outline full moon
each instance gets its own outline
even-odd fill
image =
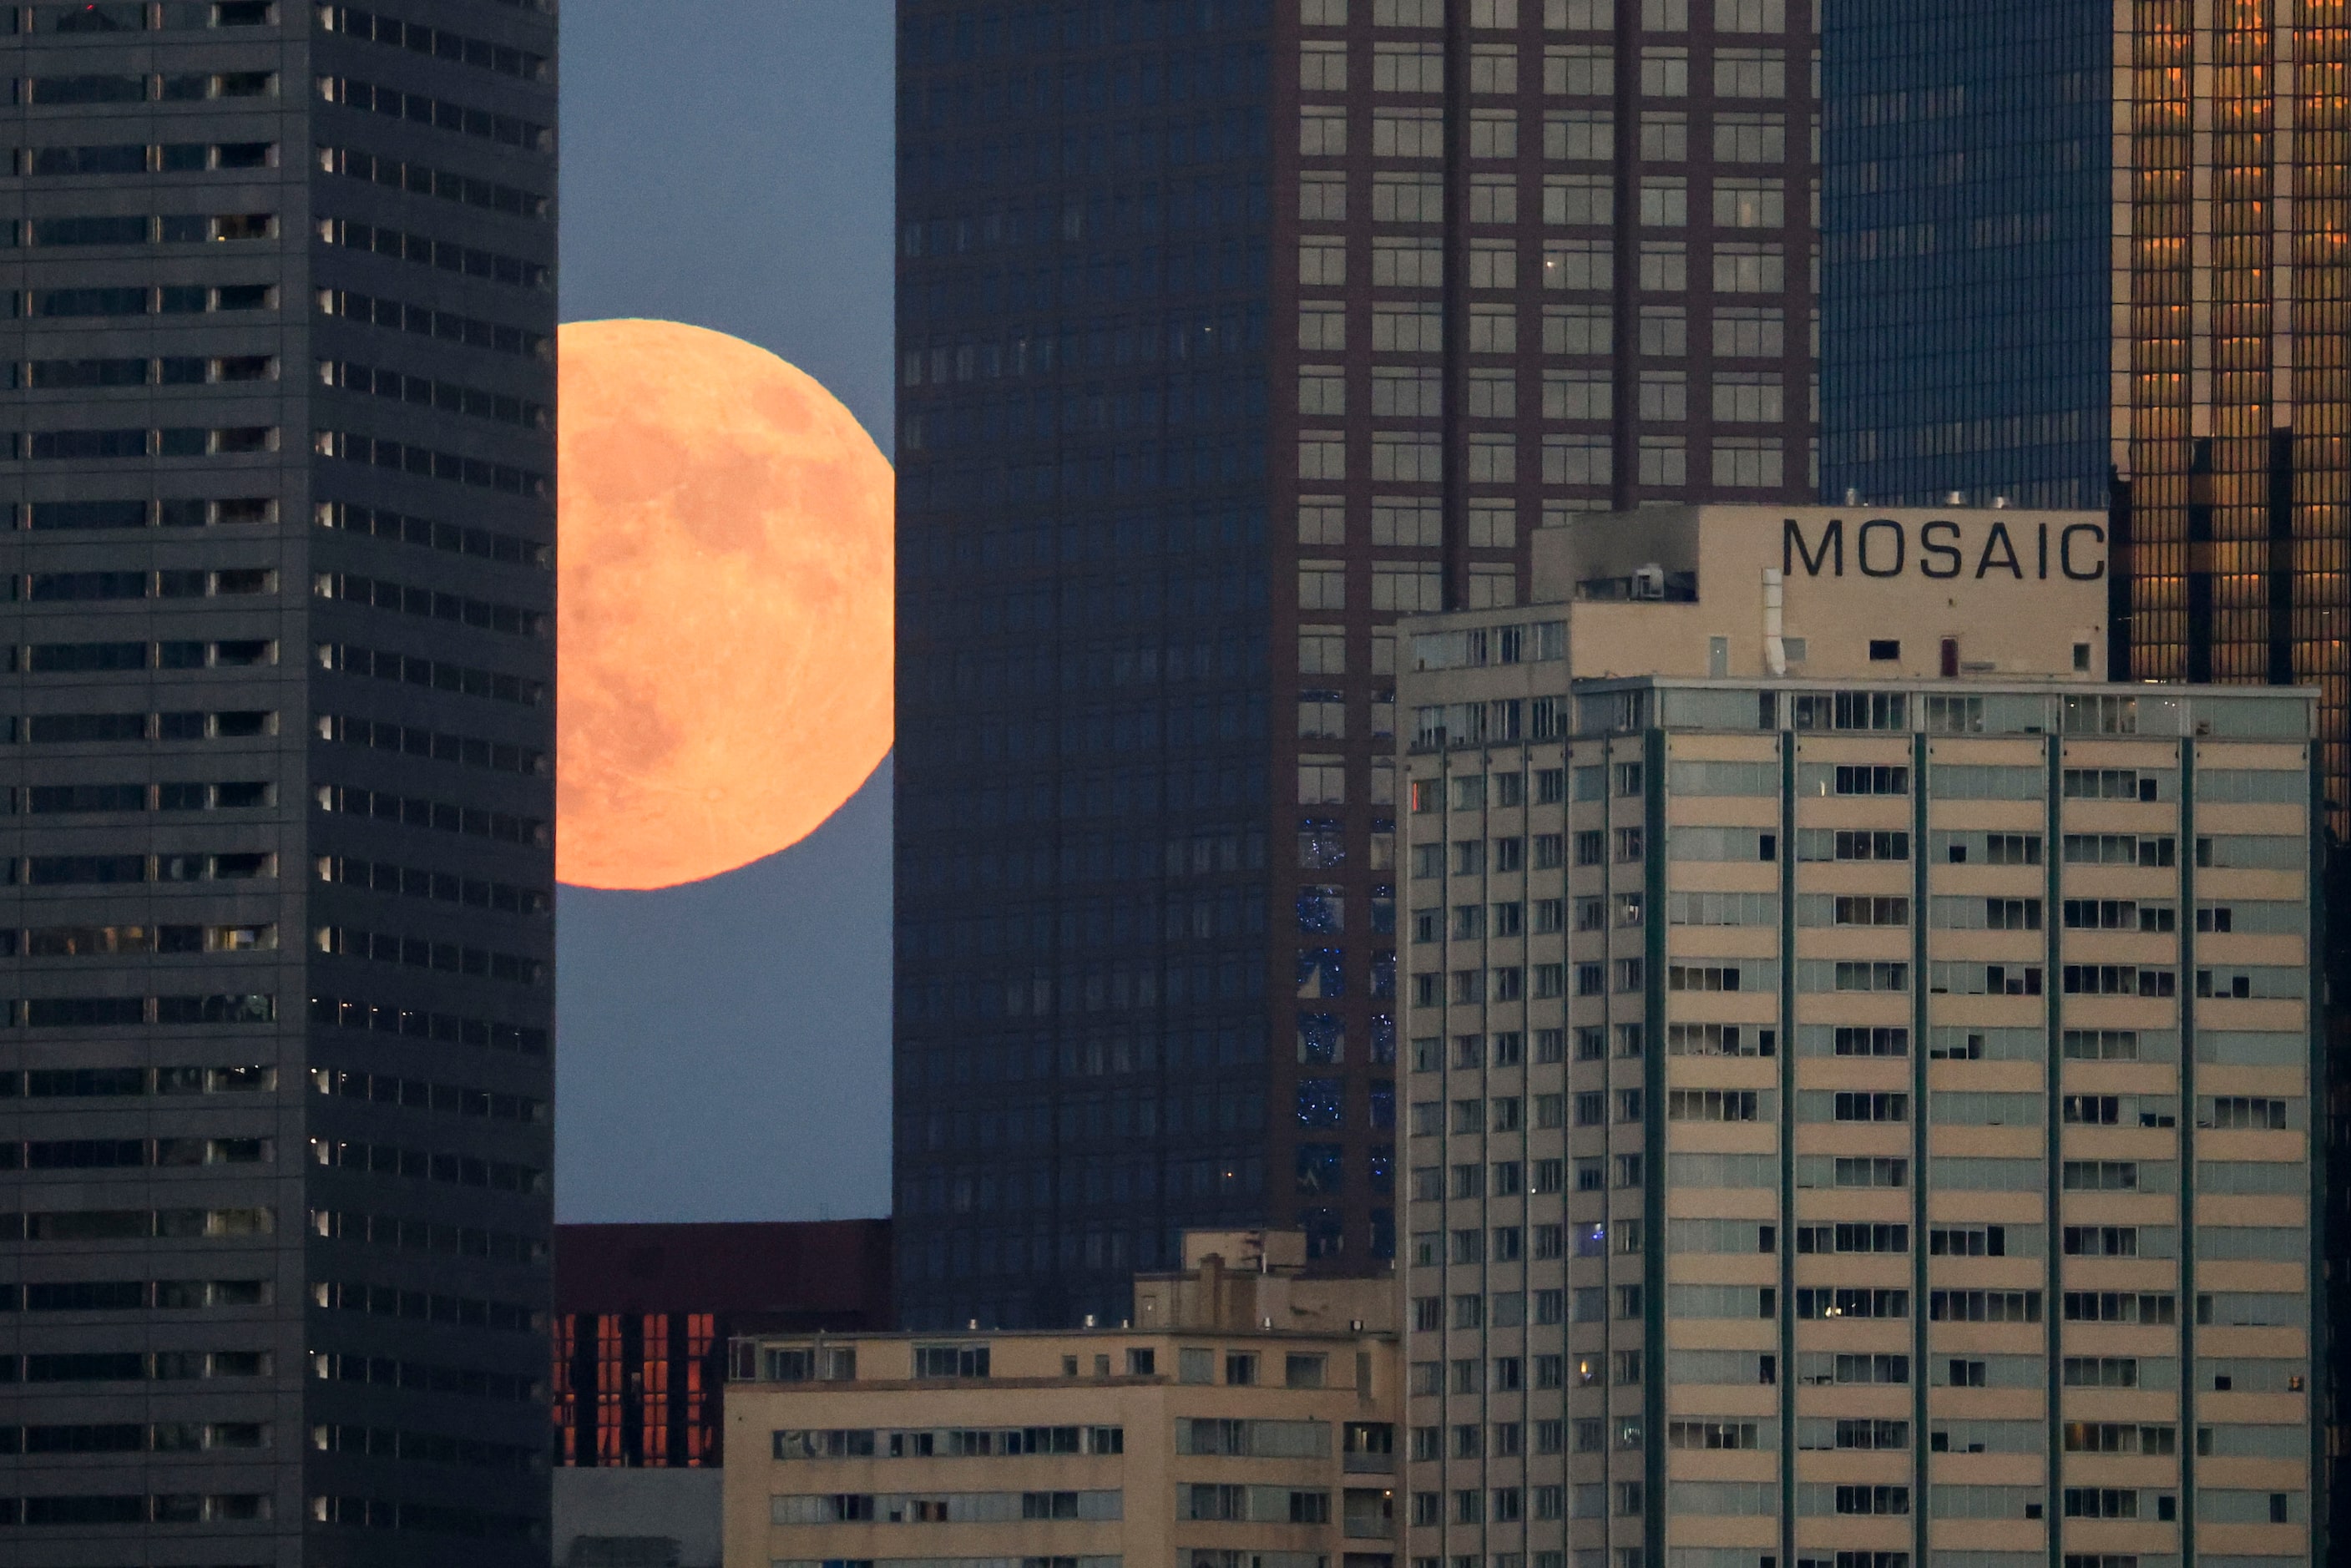
[[[653,889],[706,879],[789,847],[814,830],[859,788],[891,747],[893,725],[893,474],[888,462],[845,408],[813,379],[769,352],[727,335],[671,321],[621,319],[564,324],[559,329],[558,880],[601,889]]]

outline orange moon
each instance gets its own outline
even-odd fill
[[[589,888],[648,890],[703,880],[788,848],[812,831],[861,786],[891,747],[893,727],[893,469],[845,407],[813,379],[767,350],[725,334],[665,320],[620,319],[563,324],[559,330],[558,880]]]

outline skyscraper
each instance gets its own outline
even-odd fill
[[[1297,1225],[1318,1268],[1384,1267],[1395,1250],[1395,617],[1520,597],[1528,533],[1547,517],[1647,500],[1809,494],[1813,118],[1809,17],[1778,0],[1101,0],[1082,5],[911,0],[901,5],[899,794],[896,1195],[902,1308],[910,1325],[1051,1324],[1123,1313],[1129,1270],[1167,1265],[1180,1228]]]
[[[2316,820],[2311,692],[2105,682],[2102,513],[1723,507],[1545,529],[1531,605],[1409,623],[1406,1135],[1410,1568],[2022,1568],[2334,1562],[2315,1531],[2311,1149]]]
[[[11,1563],[544,1563],[550,1051],[555,25],[548,0],[417,4],[395,14],[285,0],[0,7],[16,108],[6,236],[8,614],[6,1032],[0,1061],[7,1343],[0,1368],[0,1531]]]
[[[2351,235],[2345,212],[2351,11],[2329,0],[2039,4],[1973,0],[1929,14],[1895,4],[1841,7],[1825,36],[1827,156],[1823,473],[1825,491],[1886,504],[1931,501],[1957,490],[1975,500],[2112,507],[2117,540],[2116,672],[2133,679],[2299,682],[2319,687],[2332,831],[2351,823],[2350,454],[2343,441],[2351,382],[2341,348],[2351,327]]]
[[[2317,747],[2330,839],[2351,831],[2351,9],[2334,0],[2136,0],[2126,5],[1970,0],[1941,8],[1867,3],[1835,7],[1826,32],[1823,490],[1891,505],[1963,492],[1972,500],[2107,507],[2115,550],[2110,665],[2117,679],[2308,685],[2320,693]],[[2332,1257],[2351,1242],[2351,1200],[2335,1182],[2313,1214]],[[2329,1077],[2351,1063],[2351,1021],[2335,1006],[2325,1019]],[[2335,1385],[2323,1395],[2331,1454],[2346,1451],[2345,1399]],[[2314,1136],[2351,1149],[2351,1121],[2335,1095]]]

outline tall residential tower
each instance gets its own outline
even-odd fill
[[[1171,1266],[1182,1227],[1298,1226],[1318,1269],[1384,1268],[1395,1251],[1395,618],[1521,597],[1529,534],[1547,517],[1657,499],[1782,497],[1810,491],[1813,95],[1810,16],[1775,0],[907,0],[901,5],[901,517],[896,1199],[901,1307],[910,1325],[1055,1325],[1123,1315],[1131,1270]]]
[[[1409,713],[1406,1136],[1410,1563],[1416,1568],[2139,1568],[2193,1563],[2298,1568],[2330,1560],[2315,1532],[2311,1118],[2314,965],[2313,692],[2105,683],[2101,513],[1721,508],[1583,521],[1539,536],[1531,605],[1412,622],[1402,699]]]
[[[28,1565],[132,1562],[329,1565],[545,1563],[551,1040],[555,27],[550,0],[410,0],[392,13],[285,0],[0,5],[14,140],[5,169],[6,433],[0,435],[0,517],[6,529],[5,904],[0,1024],[0,1556]]]

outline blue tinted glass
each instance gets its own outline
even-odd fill
[[[1300,1013],[1297,1021],[1298,1057],[1300,1062],[1315,1065],[1335,1065],[1344,1061],[1344,1022],[1341,1016],[1330,1013]]]
[[[1828,8],[1823,35],[1822,486],[1832,501],[1852,489],[1872,503],[1938,503],[1955,489],[1977,505],[2003,495],[2018,505],[2104,507],[2107,486],[2112,6],[2082,0],[1967,0],[1927,7],[1897,0],[1862,0]]]
[[[1312,1078],[1300,1081],[1296,1088],[1295,1114],[1297,1124],[1303,1129],[1337,1128],[1343,1124],[1343,1081],[1336,1078]]]

